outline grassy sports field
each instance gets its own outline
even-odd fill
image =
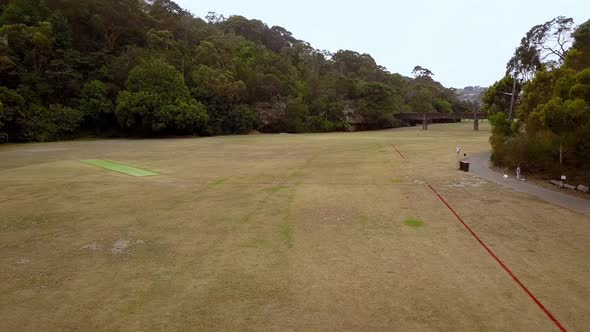
[[[433,125],[428,131],[412,128],[367,132],[293,135],[264,135],[179,139],[82,141],[0,146],[0,330],[282,330],[557,330],[557,326],[480,244],[431,189],[430,185],[565,328],[580,331],[590,326],[590,218],[456,170],[455,146],[459,143],[467,154],[489,150],[487,124],[474,133],[469,123]],[[96,165],[106,160],[158,174],[141,177],[115,172]]]

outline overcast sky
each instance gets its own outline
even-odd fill
[[[340,49],[348,49],[372,55],[378,63],[395,72],[409,76],[414,65],[420,65],[434,72],[434,78],[449,87],[463,87],[469,85],[488,86],[503,76],[506,63],[523,36],[532,26],[562,15],[574,18],[576,25],[590,19],[590,0],[489,0],[485,1],[469,0],[414,0],[396,1],[392,0],[334,1],[305,0],[291,1],[247,0],[219,0],[215,1],[175,0],[178,4],[200,17],[204,17],[210,10],[227,16],[235,14],[262,20],[270,26],[279,25],[292,32],[296,38],[309,42],[313,47],[334,52]]]

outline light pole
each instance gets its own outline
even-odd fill
[[[496,93],[511,96],[510,106],[509,110],[508,119],[510,121],[512,121],[513,115],[513,110],[515,101],[516,89],[517,74],[515,71],[513,81],[512,93],[505,92],[501,91],[496,91]]]
[[[515,100],[516,84],[517,78],[517,74],[515,70],[513,80],[513,86],[511,95],[511,99],[509,113],[508,120],[512,122],[513,110]]]

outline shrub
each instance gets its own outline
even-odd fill
[[[382,114],[377,120],[377,126],[381,129],[393,128],[401,126],[401,122],[397,119],[395,118],[393,114]]]
[[[83,117],[83,113],[81,111],[71,108],[58,105],[53,105],[49,108],[37,105],[31,107],[29,125],[30,132],[33,140],[38,141],[47,141],[68,138],[74,135],[75,132],[79,127]]]
[[[453,111],[452,106],[448,101],[443,99],[438,98],[433,101],[433,106],[437,112],[442,113],[452,113]]]
[[[316,116],[310,116],[305,119],[304,126],[304,130],[308,132],[329,132],[334,130],[335,125],[331,122],[327,120],[324,116],[314,115]]]
[[[99,119],[104,114],[110,114],[114,111],[113,103],[108,98],[108,88],[102,81],[94,80],[85,84],[81,92],[80,105],[80,109],[84,114],[84,116],[93,120]]]
[[[258,124],[257,117],[255,111],[251,109],[248,105],[241,104],[235,106],[230,109],[225,120],[225,127],[229,129],[231,133],[238,134],[242,134],[247,133],[253,130],[258,128]]]
[[[162,60],[154,59],[140,64],[130,72],[126,90],[120,93],[117,99],[116,115],[122,127],[143,135],[149,135],[157,133],[174,134],[194,134],[202,131],[208,119],[207,113],[204,105],[191,98],[182,76],[174,67],[169,65]]]

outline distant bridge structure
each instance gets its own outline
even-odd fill
[[[483,113],[468,112],[446,113],[411,113],[398,113],[394,114],[395,118],[403,122],[413,125],[420,123],[422,123],[423,129],[427,129],[429,123],[436,122],[458,122],[464,119],[469,119],[473,120],[474,127],[473,128],[474,131],[478,131],[479,127],[479,119],[487,119],[487,114]]]

